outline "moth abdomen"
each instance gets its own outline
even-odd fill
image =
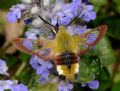
[[[76,76],[75,76],[79,71],[79,66],[77,54],[70,52],[66,52],[62,54],[55,57],[57,58],[55,58],[56,66],[57,70],[60,77],[62,76],[62,79],[64,77],[69,80],[73,80]]]

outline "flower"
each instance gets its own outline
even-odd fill
[[[58,87],[58,91],[71,91],[73,89],[73,85],[68,82],[64,83],[65,82],[61,81]]]
[[[25,35],[27,39],[31,39],[36,40],[37,38],[38,33],[39,35],[39,30],[37,29],[32,29],[27,31],[26,30]],[[33,30],[33,31],[32,32],[32,30]]]
[[[79,18],[81,18],[87,22],[91,21],[89,20],[94,20],[96,18],[96,14],[94,10],[93,12],[94,7],[91,5],[87,5],[84,3],[82,3],[81,8],[82,6],[82,11],[80,15],[79,14]]]
[[[87,83],[83,83],[81,84],[83,88],[84,87],[87,86],[92,89],[98,89],[99,85],[99,81],[98,80],[94,80],[92,81]]]
[[[40,81],[43,83],[46,83],[44,82],[49,81],[48,75],[49,77],[50,73],[50,69],[54,66],[48,61],[45,61],[41,59],[36,56],[34,56],[30,59],[30,63],[35,70],[36,70],[36,74],[41,75]]]
[[[39,65],[39,61],[40,59],[36,56],[32,56],[30,60],[30,64],[32,67],[32,68],[36,70],[37,69]]]
[[[36,28],[40,28],[44,23],[40,18],[36,18],[32,20],[31,25]]]
[[[51,20],[51,24],[56,25],[58,22],[60,26],[60,23],[62,25],[66,25],[70,23],[70,21],[77,15],[76,11],[77,12],[79,8],[77,7],[81,4],[81,0],[75,1],[77,0],[72,1],[74,2],[67,4],[69,3],[65,4],[66,3],[62,1],[61,0],[59,5],[58,3],[59,9],[56,9],[56,12],[52,12],[54,13],[51,17],[50,15]],[[58,4],[56,2],[55,6]],[[55,11],[54,8],[53,10]],[[57,2],[59,1],[55,1]]]
[[[28,90],[27,86],[25,86],[22,84],[18,84],[18,81],[16,80],[0,80],[0,91],[8,90],[8,89],[12,91],[28,91]]]
[[[27,86],[26,86],[22,84],[18,84],[11,86],[11,91],[28,91],[28,90]]]
[[[0,74],[6,75],[10,75],[7,73],[8,69],[8,68],[5,61],[1,59],[0,60]]]
[[[31,23],[33,19],[31,18],[27,18],[29,19],[24,19],[24,23],[27,25]]]
[[[14,23],[18,21],[19,18],[20,20],[21,16],[21,10],[18,8],[17,8],[13,10],[7,14],[7,19],[9,22],[13,22]]]
[[[7,20],[10,22],[14,23],[18,21],[18,20],[22,18],[22,11],[26,9],[29,9],[31,7],[29,5],[21,4],[17,4],[17,5],[12,7],[12,8],[9,9],[12,11],[8,12],[7,16]]]
[[[3,91],[7,89],[11,89],[11,87],[14,83],[14,81],[8,80],[0,80],[0,91]]]
[[[50,5],[51,0],[43,0],[43,6],[46,7]]]

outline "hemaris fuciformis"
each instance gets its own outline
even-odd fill
[[[15,46],[17,48],[23,52],[24,52],[31,55],[35,55],[42,59],[46,61],[50,60],[54,60],[59,75],[64,77],[69,80],[73,80],[75,77],[75,76],[79,71],[79,65],[78,60],[79,56],[87,52],[90,48],[91,47],[95,45],[102,39],[105,34],[107,30],[107,26],[106,25],[102,25],[98,27],[85,32],[79,35],[72,35],[66,30],[64,26],[60,26],[58,32],[53,40],[47,39],[39,39],[33,40],[29,39],[17,38],[12,41],[12,42]],[[41,47],[41,48],[37,50],[33,50],[26,47],[23,44],[24,41],[28,41],[34,43],[32,44],[36,44]],[[89,43],[87,41],[88,37],[89,39],[89,34],[91,34],[92,33],[96,34],[96,38],[93,42]],[[40,52],[46,49],[50,49],[50,53],[49,51],[48,55],[44,55]],[[87,48],[85,50],[81,50],[80,47],[82,45],[87,45]]]

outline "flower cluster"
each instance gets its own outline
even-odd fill
[[[52,25],[56,25],[58,23],[64,25],[65,25],[69,24],[71,20],[75,17],[76,17],[85,21],[88,22],[91,20],[94,20],[96,18],[96,14],[94,10],[93,11],[94,7],[90,4],[85,2],[88,0],[74,0],[71,2],[67,3],[66,4],[64,0],[57,0],[52,3],[52,1],[51,0],[45,1],[46,0],[41,1],[41,3],[37,0],[23,0],[22,3],[23,4],[17,4],[17,5],[12,7],[12,8],[9,9],[12,10],[8,13],[7,17],[9,22],[16,22],[20,20],[22,17],[27,25],[28,24],[29,24],[33,26],[33,27],[37,27],[37,28],[42,26],[44,25],[44,21],[42,21],[40,17],[38,16],[40,16],[47,21],[49,21]]]
[[[8,69],[8,68],[5,61],[0,59],[0,74],[9,76],[8,71],[7,73]]]
[[[22,84],[18,84],[16,80],[0,80],[0,91],[8,90],[15,91],[28,91],[28,88]]]
[[[25,86],[22,84],[21,83],[19,84],[17,80],[5,80],[1,79],[0,82],[0,91],[10,90],[13,91],[28,91],[28,90],[27,86]],[[5,61],[0,59],[0,75],[4,75],[9,76],[9,74],[7,72],[8,68]]]
[[[40,81],[40,82],[44,83],[49,81],[50,70],[53,66],[49,61],[45,62],[45,61],[41,59],[36,56],[34,56],[30,59],[30,63],[35,70],[36,70],[36,74],[40,75],[41,76]]]
[[[23,45],[27,48],[32,50],[36,48],[36,45],[33,44],[34,41],[35,40],[40,38],[45,40],[46,39],[54,39],[55,35],[50,31],[51,27],[46,24],[48,24],[52,26],[53,27],[66,26],[66,30],[72,35],[78,35],[83,34],[90,31],[85,24],[85,22],[88,22],[95,19],[96,18],[96,14],[94,10],[94,8],[88,0],[73,0],[69,2],[65,2],[65,0],[22,0],[22,3],[16,5],[11,8],[10,7],[10,12],[8,13],[7,18],[9,22],[18,22],[22,19],[23,19],[25,24],[28,25],[29,25],[29,27],[28,31],[25,32],[26,40],[23,41]],[[35,70],[37,75],[40,75],[40,82],[42,83],[46,83],[50,81],[51,69],[53,69],[55,68],[53,62],[52,64],[51,60],[47,61],[45,61],[41,59],[36,56],[32,56],[31,60],[30,58],[30,63]],[[68,81],[58,81],[60,82],[58,88],[59,91],[71,91],[73,87],[73,85]],[[80,83],[82,84],[82,87],[87,86],[88,86],[92,89],[96,89],[99,87],[99,83],[98,81],[94,81],[94,77],[92,80],[92,81]],[[86,40],[87,44],[91,43],[96,40],[96,35],[95,33],[91,33],[87,35]],[[49,51],[49,49],[45,51],[43,51],[43,55],[47,55],[47,54]],[[18,86],[14,86],[14,90],[11,91],[13,91],[22,86],[21,84]],[[33,41],[27,41],[27,39],[32,39]],[[23,91],[28,91],[26,90],[20,90]],[[79,21],[74,21],[77,20]]]

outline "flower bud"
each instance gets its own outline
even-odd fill
[[[33,27],[37,27],[37,28],[42,26],[43,25],[43,21],[39,18],[37,18],[32,21],[32,25]]]
[[[32,15],[33,14],[34,15],[39,13],[40,12],[40,8],[36,5],[33,7],[32,7],[30,11]]]
[[[23,3],[30,4],[32,3],[32,0],[22,0]]]

